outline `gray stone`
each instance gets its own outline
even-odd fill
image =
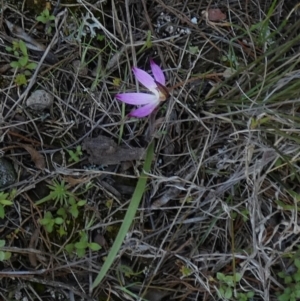
[[[33,92],[27,100],[26,103],[27,106],[33,110],[37,111],[41,111],[51,107],[53,103],[54,98],[52,94],[49,93],[44,90],[37,90]]]
[[[6,186],[13,184],[16,180],[16,173],[13,166],[10,161],[2,157],[1,159],[0,157],[0,189]]]

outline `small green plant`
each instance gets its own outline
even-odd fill
[[[57,212],[57,214],[61,216],[65,219],[67,218],[67,213],[69,213],[71,214],[73,218],[77,218],[79,214],[79,210],[78,208],[83,206],[86,204],[86,200],[82,200],[76,201],[74,197],[72,195],[68,200],[68,205],[64,207],[59,208]]]
[[[27,83],[27,79],[25,75],[26,74],[17,74],[15,78],[15,82],[17,86],[19,86],[26,85]]]
[[[85,255],[87,247],[93,251],[97,251],[101,249],[101,247],[99,244],[95,243],[89,243],[88,240],[88,236],[85,232],[81,232],[80,235],[81,236],[79,241],[75,243],[67,244],[65,247],[66,251],[70,254],[75,250],[78,257],[82,257]]]
[[[238,293],[234,294],[236,283],[240,282],[241,278],[242,280],[242,275],[239,273],[235,273],[235,275],[225,275],[222,273],[217,273],[217,278],[220,282],[220,286],[218,291],[219,295],[219,297],[228,300],[248,301],[249,300],[254,297],[254,292],[250,291],[245,293],[241,292],[236,292]]]
[[[64,223],[64,219],[61,217],[53,217],[52,213],[48,211],[47,211],[44,216],[44,218],[39,221],[41,225],[43,225],[46,231],[50,233],[53,231],[55,225],[61,225]]]
[[[2,251],[1,248],[3,248],[5,245],[5,240],[0,240],[0,261],[2,261],[10,259],[11,255],[11,253],[6,251]]]
[[[77,203],[73,197],[72,197],[70,198],[69,199],[69,205],[68,210],[73,217],[76,218],[78,217],[79,213],[78,207],[81,207],[85,205],[86,204],[86,200],[79,200]]]
[[[26,44],[21,40],[17,41],[13,41],[12,43],[12,47],[6,47],[6,51],[13,53],[17,58],[17,60],[10,63],[10,66],[15,69],[20,69],[22,73],[17,74],[15,79],[15,83],[20,86],[25,84],[27,83],[26,76],[30,76],[31,74],[31,70],[33,70],[36,68],[37,64],[29,61],[29,58]]]
[[[122,264],[119,264],[117,268],[118,276],[123,275],[128,278],[133,277],[131,276],[136,276],[140,275],[144,273],[144,270],[142,270],[138,272],[134,272],[132,268],[130,266]],[[121,277],[117,277],[120,279],[121,279]]]
[[[75,151],[69,150],[67,150],[70,157],[68,160],[68,162],[76,162],[76,163],[80,161],[80,157],[83,155],[82,150],[80,145],[77,146]]]
[[[236,71],[239,66],[239,61],[238,57],[235,52],[234,49],[230,43],[227,55],[223,55],[221,59],[224,63],[227,66]]]
[[[48,185],[51,191],[50,191],[49,195],[36,202],[36,205],[39,205],[45,202],[52,200],[56,201],[55,202],[54,206],[58,205],[56,204],[59,203],[60,203],[61,206],[68,205],[68,199],[73,196],[72,192],[70,192],[68,191],[68,187],[66,186],[64,181],[59,182],[55,180],[53,180],[53,185]]]
[[[199,47],[198,46],[194,46],[190,45],[188,48],[190,53],[194,55],[198,53],[199,51]]]
[[[181,278],[190,276],[193,272],[193,270],[188,267],[184,265],[182,265],[180,269],[181,274],[182,274]]]
[[[12,43],[12,47],[6,47],[6,50],[9,52],[13,52],[13,54],[19,59],[16,61],[12,61],[10,64],[12,68],[21,68],[25,69],[32,70],[36,68],[37,64],[33,62],[29,62],[29,59],[27,47],[25,43],[21,40],[17,41],[13,41]]]
[[[10,199],[9,193],[6,193],[0,192],[0,218],[2,218],[2,220],[5,216],[5,206],[11,206],[13,203]]]
[[[81,200],[77,202],[73,196],[71,196],[68,200],[68,205],[59,208],[56,213],[57,217],[54,217],[51,212],[46,212],[44,218],[40,220],[40,224],[44,226],[45,230],[50,233],[53,232],[55,225],[60,226],[57,230],[57,232],[60,236],[61,237],[67,234],[66,227],[70,222],[70,218],[69,220],[68,215],[69,213],[73,218],[77,218],[79,214],[79,207],[85,206],[86,202],[85,200]]]
[[[278,276],[283,279],[285,285],[285,289],[282,293],[278,295],[278,300],[281,301],[294,301],[299,300],[300,296],[300,259],[295,258],[297,259],[294,260],[294,264],[297,269],[293,275],[289,274],[285,272],[280,272],[279,271]]]
[[[231,212],[231,217],[233,220],[237,218],[237,217],[241,217],[243,221],[243,222],[247,222],[249,219],[249,211],[247,209],[243,209],[238,212],[234,211]]]
[[[49,27],[47,29],[47,34],[50,34],[54,26],[53,22],[50,22],[55,20],[55,16],[51,14],[50,13],[48,9],[46,9],[48,8],[44,9],[36,19],[37,21],[42,23],[45,24],[49,23]]]

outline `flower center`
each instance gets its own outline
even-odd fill
[[[158,89],[159,97],[159,101],[162,102],[166,100],[167,98],[164,92],[163,92]]]
[[[156,81],[154,82],[157,84],[157,88],[156,88],[159,94],[159,101],[164,101],[169,97],[169,93],[167,88],[163,85]]]

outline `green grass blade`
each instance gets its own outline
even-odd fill
[[[109,269],[113,263],[120,249],[124,239],[130,227],[135,216],[142,197],[144,193],[147,181],[147,177],[144,172],[150,172],[151,164],[154,152],[154,141],[148,146],[143,172],[142,172],[138,181],[130,203],[118,234],[110,251],[103,265],[92,286],[94,288],[101,283],[101,282],[106,275]]]

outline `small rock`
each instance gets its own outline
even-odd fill
[[[37,111],[41,111],[51,107],[53,103],[54,97],[49,93],[44,90],[35,90],[27,100],[26,103],[26,105],[32,109]]]
[[[197,24],[198,22],[197,18],[195,17],[194,16],[191,20],[191,21],[193,24]]]
[[[16,173],[14,169],[12,164],[8,160],[4,158],[0,158],[0,188],[13,184],[16,180]]]
[[[82,62],[78,60],[76,60],[72,62],[72,65],[76,72],[78,72],[78,75],[81,76],[86,76],[88,73],[88,68],[80,63]]]

